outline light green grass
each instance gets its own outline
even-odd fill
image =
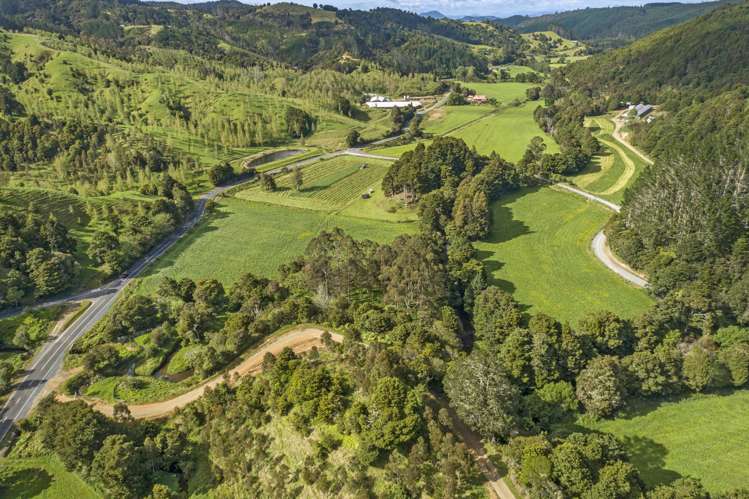
[[[447,106],[436,109],[429,113],[422,123],[422,127],[425,132],[436,135],[441,135],[452,131],[471,122],[486,116],[496,110],[493,106],[485,105],[466,105],[464,106]]]
[[[125,402],[137,404],[169,399],[185,391],[189,388],[188,384],[175,383],[150,376],[115,376],[100,379],[89,386],[85,392],[85,396],[103,400],[109,403],[113,403],[121,400]],[[128,383],[136,381],[143,385],[134,390]]]
[[[589,429],[612,433],[623,440],[632,460],[648,486],[670,482],[680,476],[698,477],[711,493],[718,493],[741,487],[749,488],[749,474],[746,467],[749,462],[749,446],[746,441],[749,430],[749,391],[742,390],[726,395],[694,395],[680,401],[646,401],[633,404],[623,415],[615,419],[580,423]]]
[[[64,466],[58,459],[51,457],[41,457],[43,458],[20,459],[14,458],[0,460],[0,497],[32,499],[59,499],[64,498],[87,499],[98,499],[102,497],[93,488],[88,485],[77,475],[66,470]]]
[[[625,317],[634,317],[649,307],[652,302],[645,292],[631,286],[609,270],[595,258],[590,247],[593,237],[608,220],[610,213],[604,209],[567,193],[544,188],[532,190],[525,190],[505,196],[492,207],[493,220],[490,237],[476,245],[495,284],[512,293],[520,303],[529,307],[532,313],[543,312],[558,319],[575,322],[587,313],[596,310],[609,310]]]
[[[381,181],[378,181],[370,187],[374,191],[369,199],[357,198],[350,204],[340,212],[340,214],[353,217],[387,221],[388,222],[413,222],[418,221],[418,214],[415,206],[410,206],[406,207],[403,202],[398,199],[385,196],[384,192],[382,188]]]
[[[480,95],[484,95],[490,98],[494,98],[502,104],[506,104],[514,100],[526,101],[526,90],[540,84],[534,84],[514,82],[500,82],[498,83],[461,83],[466,87],[476,91]],[[532,72],[529,67],[527,72]]]
[[[261,276],[276,276],[279,265],[290,261],[304,251],[308,242],[322,230],[340,227],[357,239],[369,239],[381,242],[390,242],[399,235],[416,231],[415,224],[403,223],[393,223],[349,217],[321,212],[253,202],[231,198],[220,200],[215,213],[172,247],[142,279],[143,291],[154,290],[162,276],[218,279],[226,285],[233,283],[241,273],[251,272]]]
[[[498,113],[481,120],[450,135],[462,139],[471,147],[475,147],[480,154],[489,154],[495,150],[503,158],[514,163],[520,160],[532,138],[536,136],[542,137],[547,145],[546,153],[554,153],[559,151],[559,147],[553,139],[539,128],[533,117],[533,112],[540,105],[535,102],[528,102],[520,106],[504,108]]]
[[[588,120],[587,126],[592,128],[595,136],[604,148],[604,152],[594,158],[590,165],[584,170],[578,174],[569,177],[577,185],[586,190],[612,201],[619,203],[623,200],[626,189],[634,183],[646,166],[643,160],[619,142],[613,137],[614,125],[608,117],[596,117]]]
[[[181,348],[174,353],[166,367],[166,374],[171,376],[183,373],[191,369],[192,356],[203,347],[200,345],[191,345],[186,347]]]
[[[390,166],[390,162],[349,156],[341,156],[311,165],[302,170],[303,178],[302,190],[297,191],[294,186],[294,172],[279,176],[276,181],[278,189],[274,192],[263,191],[258,183],[254,183],[247,189],[236,194],[237,198],[308,209],[328,211],[343,208],[366,192],[373,185],[381,180]]]
[[[440,119],[442,123],[434,128],[438,130],[444,129],[448,130],[447,135],[464,140],[469,147],[475,147],[478,152],[485,155],[495,152],[508,161],[515,162],[520,160],[532,138],[538,136],[543,138],[547,146],[546,152],[551,153],[559,152],[559,146],[550,135],[544,133],[538,126],[533,117],[534,110],[541,104],[534,102],[527,102],[519,106],[506,106],[493,113],[482,112],[490,107],[466,106],[443,108],[448,113]],[[374,150],[378,154],[397,157],[408,151],[415,149],[418,142]],[[431,144],[431,140],[422,140],[426,147]]]

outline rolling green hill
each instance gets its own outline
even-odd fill
[[[92,2],[80,0],[33,1],[27,2],[8,2],[0,21],[0,26],[12,29],[28,27],[89,38],[107,51],[134,57],[136,48],[146,46],[186,50],[205,57],[227,61],[242,66],[260,63],[271,65],[283,64],[299,68],[332,67],[347,70],[358,66],[363,59],[401,73],[434,72],[449,76],[459,66],[475,66],[486,73],[489,63],[508,62],[524,43],[514,31],[500,25],[431,19],[395,9],[378,8],[370,11],[340,10],[327,6],[318,9],[287,3],[255,6],[227,0],[189,5],[161,2],[122,2],[111,0]],[[489,54],[478,54],[472,46],[490,47]]]
[[[675,2],[645,4],[641,6],[623,6],[600,8],[588,8],[534,17],[518,16],[496,20],[499,23],[524,33],[553,30],[568,38],[621,44],[657,31],[689,20],[706,13],[728,2],[724,1],[709,2],[690,4]]]

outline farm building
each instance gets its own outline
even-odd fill
[[[653,110],[653,106],[641,103],[633,107],[636,111],[636,117],[638,118],[642,118],[646,116],[652,112]]]
[[[422,107],[422,103],[420,101],[407,99],[396,101],[392,101],[383,96],[376,95],[371,97],[369,101],[365,104],[370,108],[387,108],[385,109],[410,107],[418,108]]]
[[[488,103],[488,99],[487,96],[483,95],[476,95],[472,96],[469,96],[468,99],[469,102],[475,104],[484,104]]]

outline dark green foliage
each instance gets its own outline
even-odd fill
[[[107,436],[98,450],[91,464],[91,472],[101,484],[108,495],[114,497],[141,497],[146,489],[146,469],[143,457],[132,441],[123,434]]]
[[[749,77],[749,66],[747,59],[749,52],[749,6],[742,2],[736,5],[728,4],[703,16],[670,29],[655,33],[624,48],[572,65],[565,71],[573,82],[580,88],[590,88],[610,95],[613,100],[650,101],[661,101],[668,99],[673,90],[705,91],[726,90],[738,83],[746,83]]]
[[[353,147],[358,146],[361,140],[361,137],[358,131],[354,129],[349,132],[346,137],[346,143],[348,147]]]
[[[77,401],[65,404],[59,404],[48,398],[41,402],[37,414],[39,436],[44,445],[57,454],[68,469],[82,469],[90,464],[96,452],[101,446],[108,432],[108,424],[105,417],[91,408],[83,401]]]
[[[510,467],[523,485],[528,488],[531,497],[546,497],[552,494],[559,494],[564,497],[617,498],[639,497],[644,491],[644,487],[635,467],[626,461],[626,456],[621,445],[613,436],[604,434],[584,434],[574,433],[564,438],[558,438],[551,440],[544,436],[513,438],[506,448],[505,456]]]
[[[234,179],[234,171],[232,167],[227,163],[219,163],[211,168],[209,171],[209,179],[214,186],[224,185]]]
[[[706,102],[687,107],[676,114],[637,132],[638,141],[655,155],[655,165],[647,169],[629,192],[621,215],[610,230],[612,245],[619,254],[636,267],[647,270],[655,294],[662,296],[676,296],[679,289],[693,289],[688,293],[682,293],[677,299],[700,313],[732,316],[739,322],[747,321],[749,306],[747,267],[749,261],[743,221],[749,216],[749,196],[746,182],[747,160],[740,152],[747,139],[746,130],[749,117],[745,90],[724,93]]]
[[[470,355],[459,359],[451,364],[444,380],[444,386],[451,403],[460,417],[464,421],[484,438],[504,440],[519,427],[519,392],[517,387],[513,385],[500,365],[490,355],[475,351]]]
[[[475,329],[476,340],[490,348],[497,348],[509,334],[521,325],[522,316],[519,304],[508,294],[495,286],[490,286],[477,296],[473,310],[473,321]]]
[[[622,6],[602,8],[588,8],[534,17],[516,16],[495,21],[525,33],[529,33],[553,30],[568,38],[597,41],[602,44],[622,44],[631,40],[685,21],[701,15],[727,2],[714,1],[694,4],[673,2],[665,3],[651,3],[637,7]]]
[[[312,134],[314,130],[315,122],[314,118],[304,111],[293,107],[289,107],[286,112],[285,119],[287,130],[290,136],[294,138],[301,138]]]
[[[449,137],[439,137],[427,148],[420,143],[415,150],[405,153],[390,169],[383,180],[383,189],[388,196],[402,193],[405,196],[416,196],[427,193],[449,183],[453,186],[466,176],[478,172],[481,166],[478,158],[467,146],[462,140]]]
[[[15,305],[30,297],[38,298],[57,293],[67,288],[78,269],[72,254],[76,244],[69,234],[67,228],[51,216],[45,221],[40,216],[30,212],[26,216],[7,212],[0,215],[0,270],[0,309],[4,306]]]
[[[576,383],[577,397],[588,412],[597,417],[610,416],[624,404],[626,389],[625,382],[619,360],[615,357],[607,356],[603,356],[594,358],[577,378]]]
[[[109,52],[129,53],[140,44],[187,50],[207,57],[226,60],[243,66],[271,60],[308,69],[317,66],[331,67],[343,71],[351,71],[357,64],[343,59],[345,53],[356,59],[367,59],[402,73],[429,72],[450,76],[460,66],[474,66],[485,73],[488,63],[508,62],[525,43],[515,32],[497,25],[469,25],[456,21],[427,19],[401,10],[380,8],[369,11],[331,10],[329,18],[313,22],[314,9],[295,5],[247,5],[225,2],[213,5],[179,6],[175,8],[157,3],[104,1],[93,5],[79,0],[64,0],[50,5],[45,2],[14,3],[0,20],[0,25],[17,29],[24,26],[68,34],[84,35]],[[158,24],[165,27],[154,34],[141,30],[125,31],[120,26],[134,24]],[[491,60],[468,45],[488,45],[494,48]],[[220,43],[230,46],[230,51],[219,48]]]
[[[419,393],[406,385],[399,379],[395,377],[386,377],[379,380],[373,389],[367,409],[370,416],[370,423],[366,431],[365,438],[369,445],[385,450],[392,450],[397,446],[410,441],[414,438],[421,424],[420,414],[422,407]]]

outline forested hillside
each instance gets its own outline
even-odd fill
[[[184,50],[209,58],[230,61],[242,66],[260,63],[271,65],[283,64],[300,68],[331,67],[350,69],[358,66],[361,60],[368,60],[400,73],[433,72],[449,76],[459,66],[474,66],[486,72],[488,63],[508,62],[516,55],[523,43],[518,34],[504,27],[486,24],[465,24],[458,21],[429,19],[399,10],[382,8],[369,11],[337,10],[332,7],[311,8],[293,4],[254,6],[228,0],[201,4],[185,5],[150,2],[59,0],[49,2],[40,0],[28,2],[6,2],[0,17],[0,26],[10,29],[29,27],[94,39],[107,50],[129,56],[136,47],[147,45]],[[478,44],[486,49],[477,50]]]
[[[722,7],[704,16],[676,27],[661,31],[636,42],[625,48],[613,51],[569,67],[566,72],[572,83],[579,88],[588,87],[600,94],[610,96],[614,101],[621,100],[664,102],[685,94],[710,96],[716,92],[749,82],[749,5],[744,3],[740,5]]]
[[[542,31],[554,31],[568,38],[590,41],[606,44],[623,44],[651,33],[686,21],[706,13],[728,1],[718,1],[690,4],[675,2],[646,4],[641,6],[622,6],[602,8],[588,8],[534,17],[524,16],[516,16],[497,20],[498,23],[511,27],[523,33]]]

